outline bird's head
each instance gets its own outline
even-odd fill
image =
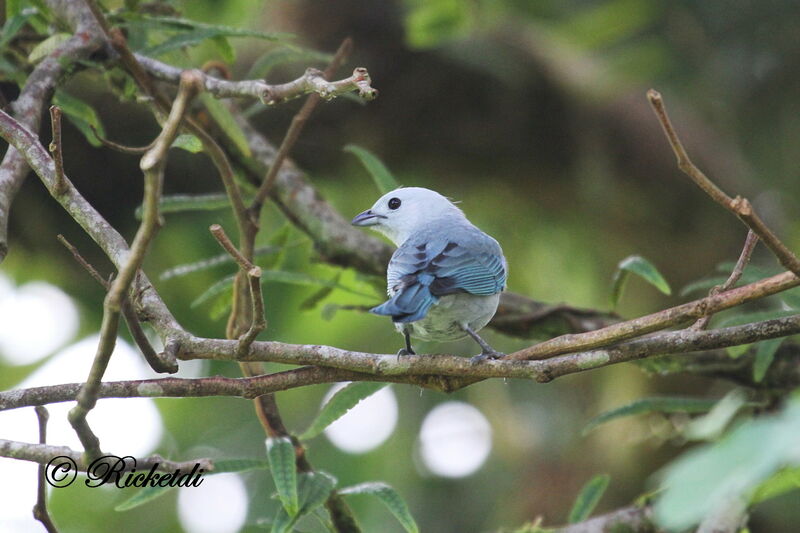
[[[352,224],[358,226],[368,226],[377,231],[381,232],[399,246],[414,232],[424,229],[431,221],[441,218],[452,216],[464,217],[462,213],[450,200],[438,193],[428,189],[416,187],[406,187],[397,189],[386,194],[377,200],[370,209],[359,214],[352,220]]]

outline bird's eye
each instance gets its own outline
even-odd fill
[[[398,198],[394,197],[390,199],[388,203],[388,207],[393,210],[395,210],[399,208],[401,204],[401,200]]]

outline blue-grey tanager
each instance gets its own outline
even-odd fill
[[[507,264],[498,242],[470,223],[460,209],[444,196],[432,190],[416,187],[398,188],[382,196],[370,209],[359,214],[351,222],[358,226],[368,226],[384,234],[398,246],[391,258],[387,271],[387,290],[390,300],[370,310],[375,314],[391,316],[396,328],[405,336],[406,348],[399,354],[414,354],[409,336],[426,340],[443,341],[455,340],[470,335],[483,349],[473,362],[501,356],[476,333],[495,315],[501,292],[506,288]]]

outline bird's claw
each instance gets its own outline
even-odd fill
[[[485,351],[471,358],[470,361],[473,364],[478,364],[488,359],[495,360],[501,358],[505,356],[505,354],[500,352],[494,351]]]
[[[401,349],[397,352],[397,356],[417,355],[416,354],[413,350],[409,350],[405,348]]]

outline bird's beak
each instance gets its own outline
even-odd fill
[[[351,222],[352,225],[357,226],[370,226],[378,224],[382,218],[386,218],[385,216],[377,214],[372,212],[372,210],[367,210],[357,215]]]

